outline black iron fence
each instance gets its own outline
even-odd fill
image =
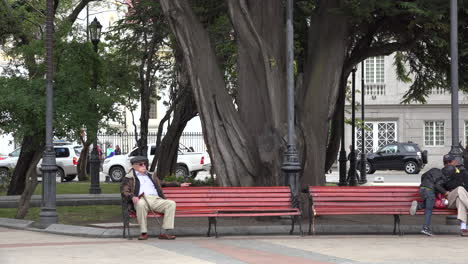
[[[132,131],[131,133],[125,131],[111,134],[103,133],[98,134],[98,143],[104,151],[111,143],[114,148],[117,144],[121,148],[122,154],[126,154],[136,147],[136,142],[135,135]],[[180,139],[180,143],[188,148],[192,147],[194,151],[199,152],[205,152],[207,151],[202,132],[184,132]],[[149,132],[148,135],[148,144],[155,144],[157,137],[157,132]],[[165,133],[161,136],[164,137]]]

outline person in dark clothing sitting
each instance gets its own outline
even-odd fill
[[[443,187],[449,177],[455,173],[455,169],[452,165],[450,168],[445,168],[441,170],[437,168],[433,168],[423,174],[421,178],[420,190],[419,190],[422,201],[420,202],[414,200],[410,208],[410,214],[415,215],[417,210],[425,209],[424,218],[424,223],[422,228],[421,233],[429,236],[433,236],[431,228],[431,221],[432,211],[434,206],[435,198],[437,192],[444,194],[448,191]]]

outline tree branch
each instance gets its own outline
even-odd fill
[[[67,21],[71,24],[73,24],[77,18],[80,12],[85,8],[87,4],[91,2],[96,1],[97,0],[83,0],[79,2],[79,3],[74,9],[70,15],[66,18],[66,22]]]
[[[349,74],[353,66],[359,63],[367,58],[376,56],[389,55],[394,52],[399,51],[404,51],[409,49],[414,46],[417,42],[419,38],[420,34],[419,34],[414,38],[404,42],[394,42],[383,44],[379,46],[369,47],[364,47],[361,49],[353,51],[353,52],[350,56],[346,61],[343,68],[343,72]]]

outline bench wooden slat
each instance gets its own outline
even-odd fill
[[[260,202],[282,202],[287,203],[291,200],[288,198],[268,198],[270,197],[264,198],[257,197],[255,198],[245,198],[241,197],[235,198],[218,198],[220,197],[210,198],[206,197],[198,199],[188,198],[181,198],[171,199],[171,197],[167,197],[167,199],[173,200],[177,203],[184,203],[196,201],[207,203],[218,202],[228,203],[241,202],[247,202],[251,203]]]
[[[349,196],[350,197],[410,197],[419,196],[419,193],[412,192],[396,193],[398,192],[380,193],[364,193],[360,192],[356,193],[350,192],[343,192],[339,193],[335,192],[324,192],[322,193],[312,193],[311,195],[314,197],[332,197],[336,196],[343,197]]]
[[[224,217],[241,217],[264,216],[282,216],[301,217],[301,211],[297,208],[293,208],[291,202],[291,193],[289,187],[281,186],[276,187],[186,187],[167,187],[163,188],[166,198],[176,202],[175,217],[209,217],[209,226],[217,223],[211,218]],[[161,217],[164,215],[159,213],[154,214],[150,212],[147,217]],[[128,212],[130,218],[136,217],[135,212]],[[124,222],[124,227],[129,225]]]
[[[419,192],[419,187],[411,186],[359,186],[355,187],[323,186],[309,186],[309,193],[311,201],[310,209],[312,217],[309,222],[309,233],[311,230],[312,221],[315,227],[315,216],[326,215],[395,215],[394,232],[396,232],[396,226],[399,225],[399,215],[410,215],[409,209],[413,200],[421,200]],[[452,215],[457,214],[457,209],[439,209],[433,208],[433,215]],[[424,214],[424,210],[419,210],[415,213],[419,215]]]

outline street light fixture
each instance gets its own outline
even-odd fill
[[[293,67],[294,53],[293,44],[294,46],[293,33],[293,26],[292,22],[293,18],[293,0],[288,0],[287,3],[286,37],[287,55],[287,96],[288,118],[288,140],[287,149],[284,155],[282,169],[285,173],[286,184],[290,186],[293,198],[293,204],[295,207],[299,207],[299,178],[298,173],[301,169],[300,163],[295,141],[294,120],[294,71]]]
[[[45,150],[43,156],[43,160],[41,167],[43,177],[42,192],[42,200],[39,224],[42,229],[58,222],[58,216],[56,212],[56,175],[57,169],[55,156],[55,152],[53,146],[53,81],[53,37],[54,17],[53,10],[54,0],[47,0],[46,5],[46,34],[45,38],[46,56],[46,120],[45,124],[46,128]]]
[[[101,189],[99,185],[99,181],[100,161],[97,146],[97,129],[96,134],[94,139],[92,153],[91,151],[90,165],[91,183],[89,191],[90,194],[101,194]],[[89,26],[89,32],[90,38],[95,50],[96,54],[98,53],[98,45],[100,41],[102,26],[95,17]],[[93,73],[94,76],[93,80],[94,84],[94,88],[97,89],[97,71],[95,67]]]
[[[451,68],[451,110],[452,132],[452,142],[451,149],[449,153],[455,156],[459,164],[463,165],[462,152],[459,145],[459,109],[458,94],[459,90],[458,65],[458,13],[457,0],[450,0],[450,22],[451,26],[450,35],[450,40],[451,48],[450,46]]]
[[[89,28],[89,33],[91,41],[93,43],[96,53],[97,51],[98,44],[100,41],[102,26],[95,16],[93,21],[90,24],[88,28]]]
[[[355,90],[356,72],[356,68],[355,66],[352,70],[352,106],[351,104],[352,110],[352,126],[351,137],[352,135],[351,143],[351,147],[349,156],[350,162],[350,168],[348,172],[349,184],[349,186],[356,186],[358,182],[357,183],[356,167],[356,163],[355,142],[355,121],[356,123],[355,116]]]
[[[364,60],[361,64],[361,117],[362,121],[361,134],[361,152],[360,161],[361,159],[360,166],[360,184],[364,184],[367,183],[366,168],[366,162],[365,141],[365,116],[364,112],[365,94],[365,88],[364,69]]]

